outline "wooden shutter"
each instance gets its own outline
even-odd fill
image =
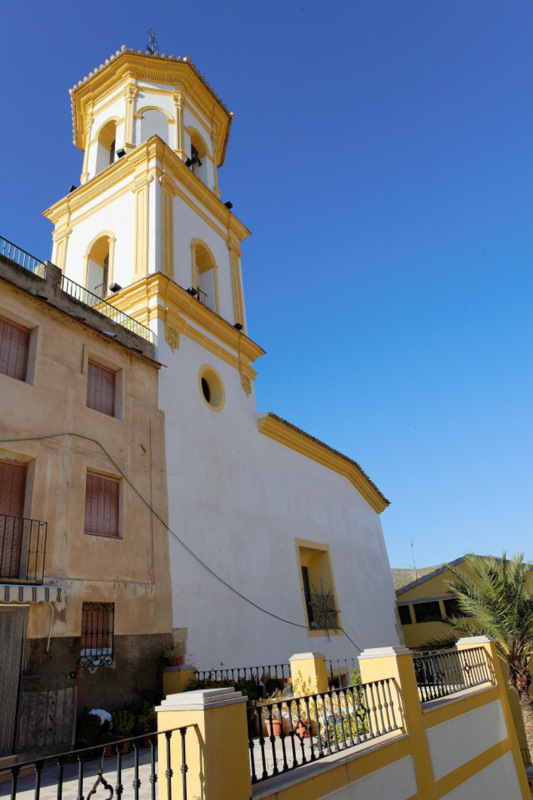
[[[115,373],[90,361],[88,362],[87,385],[87,394],[86,405],[90,408],[110,416],[115,416]]]
[[[26,377],[30,336],[30,331],[29,331],[5,320],[0,318],[0,373],[1,373],[25,382]]]
[[[26,465],[0,461],[0,578],[19,578],[24,522],[23,520],[26,480]]]
[[[86,486],[85,519],[85,533],[116,538],[120,537],[119,524],[119,506],[120,484],[118,480],[106,478],[88,472]]]
[[[101,650],[105,648],[112,650],[113,642],[113,627],[114,607],[114,603],[103,603],[83,602],[82,609],[81,650]]]

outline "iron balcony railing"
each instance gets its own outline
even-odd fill
[[[196,671],[196,679],[201,681],[212,682],[227,681],[232,683],[236,683],[240,680],[255,680],[257,683],[266,685],[271,682],[277,683],[273,688],[280,688],[279,681],[284,680],[290,677],[290,664],[280,664],[245,667],[199,670]]]
[[[287,699],[255,707],[249,711],[248,724],[251,778],[253,783],[259,782],[375,738],[398,729],[390,679],[338,689],[299,698]]]
[[[329,686],[331,688],[338,688],[352,684],[351,677],[353,672],[357,667],[357,663],[356,658],[349,658],[327,659],[326,664]]]
[[[37,275],[43,279],[46,275],[46,266],[36,258],[2,237],[0,237],[0,254],[13,261],[25,269]]]
[[[0,581],[28,582],[42,584],[43,580],[46,545],[47,523],[42,521],[0,514]]]
[[[491,678],[485,650],[481,647],[475,647],[467,650],[438,652],[431,655],[415,656],[413,660],[416,678],[422,703],[449,695],[484,683],[491,682]]]
[[[61,288],[65,293],[95,310],[141,337],[151,342],[156,343],[156,338],[154,333],[147,327],[132,317],[121,311],[107,301],[68,278],[62,274]]]
[[[0,770],[0,795],[14,800],[18,797],[24,800],[31,796],[33,800],[45,799],[53,795],[58,798],[74,798],[113,797],[136,800],[143,798],[154,800],[187,800],[187,733],[194,724],[162,732],[144,735],[21,763]],[[198,740],[194,736],[193,740],[198,747]],[[176,736],[179,741],[175,747]]]

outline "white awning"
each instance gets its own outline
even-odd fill
[[[65,602],[63,587],[57,586],[33,585],[0,584],[0,604],[6,604],[19,603],[23,604],[44,602],[57,604],[62,606]]]

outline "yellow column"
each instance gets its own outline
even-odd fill
[[[491,680],[498,687],[501,706],[506,726],[510,747],[524,800],[530,800],[531,794],[520,750],[520,746],[506,688],[507,680],[502,668],[502,662],[498,654],[494,640],[486,636],[479,636],[475,637],[466,637],[458,640],[456,644],[458,652],[464,652],[474,647],[482,647],[485,651]]]
[[[328,680],[326,662],[324,654],[317,652],[310,652],[293,655],[290,659],[290,664],[292,684],[298,694],[303,689],[305,689],[305,694],[313,694],[328,691]]]
[[[158,732],[189,726],[186,736],[187,789],[188,797],[206,800],[248,800],[252,795],[249,758],[246,706],[246,697],[232,688],[222,688],[187,692],[167,697],[158,708]],[[181,735],[175,730],[170,740],[172,780],[172,800],[182,800],[182,778]],[[159,739],[159,800],[167,800],[167,780],[165,773],[167,769],[166,740],[162,735]]]
[[[214,184],[213,191],[216,196],[220,199],[221,193],[218,183],[217,158],[218,142],[219,138],[218,131],[218,126],[214,123],[211,138],[212,144],[213,162]]]
[[[240,264],[239,260],[242,254],[241,250],[238,244],[234,239],[230,237],[227,242],[230,258],[230,270],[233,301],[234,319],[235,323],[240,323],[245,328],[244,308],[241,275]]]
[[[183,160],[187,158],[184,148],[184,134],[183,111],[183,95],[179,92],[173,92],[173,98],[175,107],[176,129],[176,134],[175,151]]]
[[[84,156],[82,172],[80,179],[80,183],[83,185],[88,181],[89,177],[88,166],[89,148],[91,139],[92,129],[94,118],[91,113],[88,113],[85,128],[85,141]]]
[[[389,647],[364,650],[359,657],[359,665],[363,684],[391,678],[394,684],[393,699],[396,719],[410,736],[412,757],[419,797],[425,800],[437,800],[435,781],[419,696],[413,663],[413,653],[405,647]]]
[[[124,96],[126,102],[125,117],[125,124],[124,147],[127,151],[134,149],[134,110],[135,100],[138,93],[138,87],[133,83],[128,85],[125,91]]]
[[[174,232],[173,213],[174,183],[170,180],[166,174],[161,174],[158,179],[161,186],[161,245],[162,249],[161,256],[161,271],[170,278],[174,278]]]
[[[153,178],[143,174],[136,177],[134,181],[134,192],[136,196],[136,237],[135,260],[135,269],[134,280],[144,277],[148,274],[149,221],[149,184]]]

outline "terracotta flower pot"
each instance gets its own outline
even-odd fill
[[[265,719],[265,725],[267,733],[270,737],[272,735],[280,737],[282,728],[281,724],[281,720],[273,718],[272,720],[268,719]]]

